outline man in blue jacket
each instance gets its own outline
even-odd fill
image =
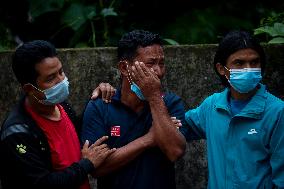
[[[220,43],[214,59],[214,68],[226,88],[223,92],[214,94],[205,99],[198,108],[186,111],[185,117],[187,124],[182,126],[181,130],[188,141],[196,139],[206,139],[207,145],[209,175],[208,188],[217,189],[256,189],[263,188],[267,189],[278,188],[284,188],[284,102],[269,93],[264,85],[259,83],[261,81],[265,66],[266,61],[263,49],[260,45],[249,33],[241,31],[232,31],[225,36]]]

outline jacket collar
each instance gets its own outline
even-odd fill
[[[259,84],[260,88],[258,89],[256,93],[251,99],[249,102],[240,113],[235,116],[245,117],[248,117],[256,119],[260,119],[262,118],[265,107],[266,100],[267,96],[266,86],[262,84]],[[215,106],[216,109],[219,110],[223,110],[231,114],[230,106],[229,101],[230,95],[230,91],[227,87],[223,92],[220,93],[220,95],[216,101]]]

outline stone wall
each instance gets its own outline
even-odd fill
[[[169,46],[165,47],[165,55],[166,59],[167,73],[163,81],[165,89],[172,91],[179,95],[184,100],[186,109],[193,108],[200,103],[209,95],[222,89],[222,87],[212,67],[213,57],[217,46],[213,44],[211,45],[203,45]],[[109,82],[114,86],[119,86],[119,73],[117,69],[116,52],[116,48],[92,48],[90,49],[59,49],[59,55],[70,82],[70,100],[76,111],[81,113],[90,96],[92,90],[101,82]],[[189,143],[187,149],[185,156],[176,163],[176,170],[177,189],[195,189],[206,188],[207,180],[207,166],[205,142],[202,140]],[[0,84],[1,88],[0,99],[0,121],[2,122],[13,104],[15,103],[19,95],[19,86],[15,79],[10,66],[12,50],[5,52],[0,52]],[[284,95],[284,45],[270,45],[264,47],[268,57],[268,63],[264,78],[263,83],[267,84],[269,90],[277,96],[283,99]]]

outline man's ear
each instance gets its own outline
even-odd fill
[[[23,85],[22,88],[25,93],[28,94],[32,93],[35,89],[34,88],[32,84],[28,83],[27,83]]]
[[[224,66],[219,63],[216,64],[216,69],[220,75],[225,75],[225,70]]]
[[[129,65],[127,61],[125,59],[124,61],[120,61],[118,65],[118,67],[120,71],[123,76],[127,77],[129,73],[128,72],[130,68],[129,69]]]

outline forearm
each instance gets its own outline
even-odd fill
[[[78,188],[84,181],[88,179],[88,173],[91,173],[91,170],[93,170],[93,166],[90,164],[92,163],[87,161],[89,160],[81,160],[80,162],[72,164],[72,165],[65,169],[61,171],[56,172],[52,172],[46,176],[39,179],[38,180],[37,184],[36,184],[38,188],[46,188],[65,189]]]
[[[155,140],[160,148],[167,156],[171,161],[174,161],[183,155],[185,148],[185,140],[181,133],[178,130],[172,121],[169,114],[165,104],[161,97],[154,97],[156,98],[150,100],[149,102],[151,110],[153,121],[154,132],[155,136]]]
[[[110,155],[100,167],[96,168],[94,173],[93,174],[94,177],[102,176],[114,171],[122,167],[134,159],[143,152],[147,149],[150,148],[153,142],[147,135],[143,136],[118,149],[111,155]]]

